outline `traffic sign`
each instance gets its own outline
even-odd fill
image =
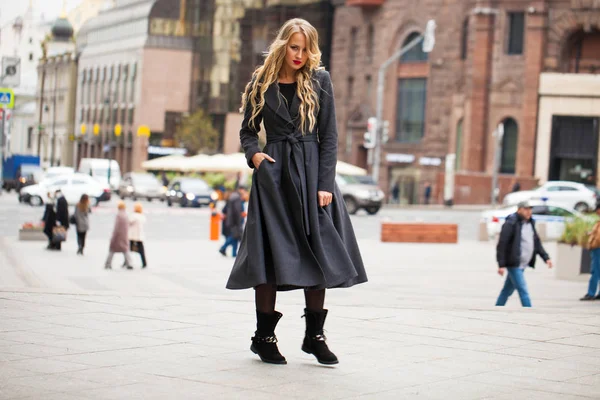
[[[15,95],[14,94],[13,90],[8,88],[0,88],[0,107],[3,108],[10,109],[14,108]]]

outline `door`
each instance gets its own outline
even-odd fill
[[[549,173],[549,180],[556,180],[571,181],[583,183],[591,183],[595,185],[597,173],[596,168],[598,161],[599,126],[598,118],[588,117],[552,116],[552,131]]]

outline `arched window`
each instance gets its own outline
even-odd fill
[[[403,63],[413,62],[414,63],[426,62],[428,59],[428,54],[422,51],[422,41],[413,47],[402,56],[400,61]],[[413,32],[406,38],[402,46],[403,47],[407,45],[417,38],[421,34],[417,32]]]
[[[456,135],[456,145],[455,156],[456,154],[455,163],[455,170],[458,171],[461,169],[462,144],[463,138],[463,119],[460,119],[458,123],[457,122]]]
[[[515,120],[511,118],[508,118],[503,121],[504,129],[504,134],[502,140],[502,151],[500,169],[500,173],[514,174],[515,170],[517,150],[518,136],[518,126]]]

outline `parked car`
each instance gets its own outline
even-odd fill
[[[87,194],[92,205],[96,205],[100,202],[110,200],[111,192],[107,184],[102,184],[87,175],[75,173],[70,175],[64,175],[51,179],[45,180],[39,184],[29,186],[22,189],[22,200],[27,202],[33,206],[39,206],[43,205],[47,198],[47,193],[52,193],[60,189],[69,204],[76,204],[80,199],[83,194]]]
[[[123,199],[129,197],[136,201],[139,198],[145,198],[149,201],[156,199],[165,200],[165,189],[155,176],[150,173],[126,173],[121,179],[118,192],[119,196]]]
[[[384,197],[384,193],[370,177],[364,176],[343,175],[337,174],[336,180],[344,199],[349,214],[355,214],[360,209],[364,209],[368,214],[373,215],[377,213],[381,208]]]
[[[121,172],[119,164],[116,160],[93,158],[83,158],[80,162],[78,172],[91,176],[99,182],[109,184],[111,190],[116,191],[118,190],[121,177]]]
[[[166,197],[167,205],[171,206],[174,204],[178,204],[182,207],[188,207],[186,206],[196,207],[207,206],[218,200],[218,193],[209,186],[204,180],[197,178],[181,178],[173,181],[171,184]]]
[[[545,200],[558,204],[567,209],[573,209],[583,213],[591,211],[595,209],[597,201],[597,192],[596,188],[579,183],[567,181],[550,181],[533,190],[516,192],[506,195],[503,201],[504,206],[515,205],[522,201],[529,200]]]
[[[64,175],[69,175],[75,173],[75,172],[74,168],[70,167],[64,167],[60,166],[62,167],[48,167],[45,171],[43,179],[52,179],[59,176]]]
[[[567,208],[558,203],[547,201],[535,200],[531,200],[532,207],[532,217],[536,223],[544,223],[546,226],[546,235],[549,240],[557,240],[562,236],[566,222],[570,219],[578,217],[582,218],[586,218],[583,214],[571,208]],[[517,211],[517,206],[509,206],[499,209],[486,211],[482,213],[482,220],[486,223],[488,236],[493,238],[498,236],[507,217]]]

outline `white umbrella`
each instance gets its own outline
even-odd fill
[[[150,160],[142,162],[142,168],[149,170],[172,171],[182,171],[181,167],[184,162],[186,157],[176,154],[157,158]]]

